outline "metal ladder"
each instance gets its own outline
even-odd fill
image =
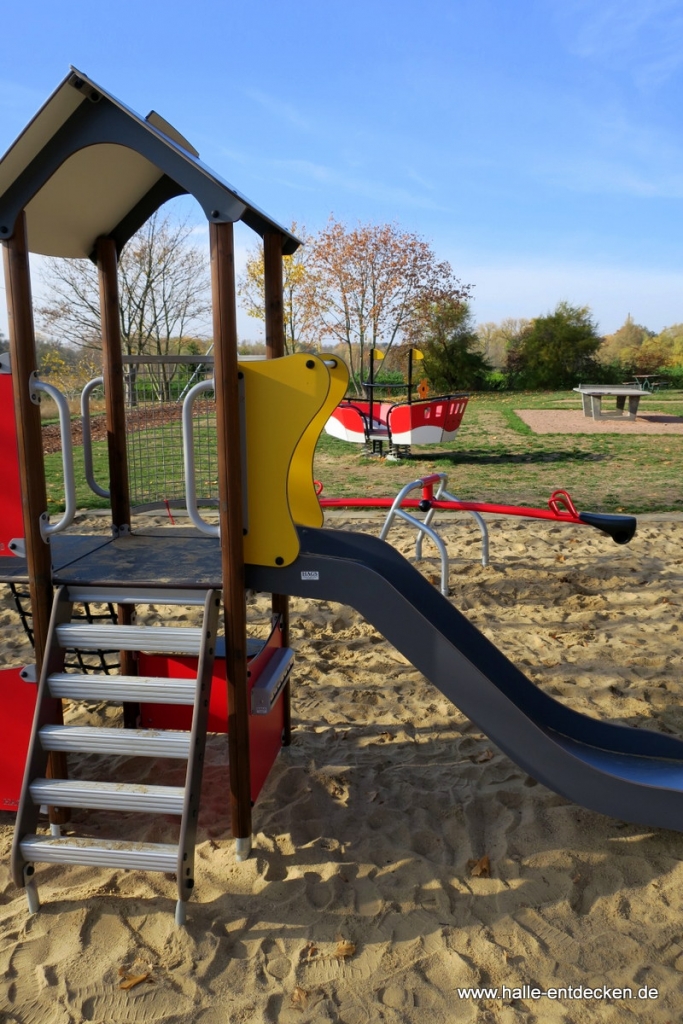
[[[12,875],[17,886],[26,888],[30,914],[39,908],[34,862],[97,866],[176,873],[178,888],[176,923],[185,923],[186,905],[194,886],[194,854],[220,596],[219,592],[105,589],[61,586],[54,601],[12,849]],[[172,844],[61,835],[57,825],[47,834],[36,833],[42,805],[180,816],[179,842]],[[184,786],[143,785],[75,779],[51,779],[45,778],[49,751],[59,751],[183,759],[188,761]],[[74,701],[145,702],[193,706],[191,732],[147,730],[100,726],[83,727],[56,724],[62,697]],[[63,671],[66,649],[82,650],[112,649],[198,656],[197,679],[183,679],[83,674]],[[119,604],[151,603],[205,606],[202,627],[109,625],[71,622],[73,603],[86,601]],[[112,819],[112,835],[116,834],[116,818]]]

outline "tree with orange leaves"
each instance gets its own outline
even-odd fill
[[[320,345],[319,324],[312,301],[314,270],[311,266],[311,238],[303,226],[300,230],[294,221],[290,230],[304,243],[293,254],[283,257],[283,303],[285,338],[285,353],[290,354],[310,348],[317,349]],[[265,294],[263,245],[259,244],[255,249],[249,251],[244,272],[238,280],[238,291],[242,306],[249,316],[265,321]]]
[[[438,261],[429,243],[416,234],[402,230],[395,224],[359,224],[351,229],[331,216],[327,225],[312,241],[310,263],[313,271],[308,283],[307,302],[315,312],[322,337],[342,345],[347,353],[353,384],[359,394],[366,350],[381,346],[386,354],[395,343],[411,335],[426,295],[446,295],[454,302],[466,300],[471,289],[455,278],[448,262]]]

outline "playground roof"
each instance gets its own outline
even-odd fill
[[[298,248],[300,241],[202,163],[197,152],[172,126],[153,111],[144,119],[73,67],[68,74],[0,161],[0,240],[11,237],[20,211],[26,210],[29,250],[38,254],[65,257],[92,257],[97,237],[113,237],[119,251],[140,226],[166,201],[181,194],[194,195],[209,221],[218,222],[242,221],[260,235],[274,230],[284,235],[283,252],[289,255]]]

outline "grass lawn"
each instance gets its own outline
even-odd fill
[[[580,396],[569,392],[478,394],[471,398],[456,440],[443,446],[415,448],[412,459],[396,463],[360,456],[358,447],[323,435],[317,448],[315,475],[324,482],[324,496],[395,494],[404,483],[431,472],[447,472],[450,491],[462,499],[491,501],[513,504],[545,505],[552,491],[561,487],[569,492],[580,510],[646,512],[683,510],[683,434],[667,437],[660,435],[535,434],[515,413],[514,409],[580,409]],[[647,412],[683,416],[683,392],[673,391],[647,399]]]
[[[434,472],[448,472],[450,490],[460,498],[514,504],[545,505],[553,489],[568,489],[578,508],[586,510],[635,513],[683,510],[683,435],[585,435],[557,434],[535,435],[515,413],[514,409],[580,409],[580,396],[570,392],[478,394],[471,398],[456,440],[446,445],[415,448],[413,458],[396,463],[362,456],[359,447],[322,435],[316,454],[314,475],[324,483],[324,496],[394,495],[409,480]],[[60,454],[45,456],[49,509],[53,514],[63,508]],[[671,391],[647,399],[647,412],[683,415],[683,392]],[[75,449],[78,507],[85,508],[105,507],[108,502],[93,495],[84,482],[80,449]],[[107,479],[105,442],[93,444],[96,479],[104,486]],[[149,476],[163,473],[163,464],[150,457]]]

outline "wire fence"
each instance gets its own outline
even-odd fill
[[[182,418],[183,399],[192,386],[213,377],[213,356],[138,356],[124,358],[124,384],[131,509],[137,511],[165,507],[182,507],[185,502],[185,487],[183,461]],[[194,404],[193,417],[197,499],[201,505],[216,505],[218,488],[215,398],[212,391],[206,391]]]

